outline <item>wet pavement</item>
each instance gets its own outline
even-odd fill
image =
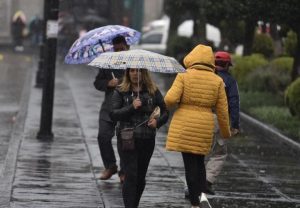
[[[21,96],[23,87],[25,83],[27,74],[32,67],[32,57],[29,55],[18,54],[14,54],[11,52],[6,52],[5,57],[1,52],[0,55],[0,104],[0,139],[0,174],[2,171],[3,164],[5,161],[5,157],[7,153],[9,143],[9,139],[13,129],[13,125],[16,120],[16,117],[20,109]],[[23,64],[20,66],[16,64],[16,60],[22,60]]]
[[[34,88],[34,73],[31,73],[31,84],[27,85],[31,93],[26,95],[29,105],[22,104],[28,109],[27,114],[23,113],[24,123],[23,129],[19,119],[23,116],[18,116],[16,122],[19,126],[1,121],[1,142],[6,140],[6,148],[1,146],[1,153],[3,160],[0,189],[0,207],[45,207],[49,208],[60,207],[110,207],[114,208],[124,207],[121,194],[121,187],[117,175],[106,181],[99,180],[99,175],[103,167],[97,143],[98,119],[99,108],[104,94],[94,89],[92,84],[97,71],[88,66],[74,66],[58,65],[56,72],[55,100],[53,120],[53,132],[55,136],[52,141],[43,141],[35,139],[39,129],[41,90]],[[209,196],[210,201],[214,208],[251,208],[255,207],[266,208],[300,208],[300,174],[299,151],[292,151],[290,147],[281,145],[271,138],[262,138],[256,134],[252,135],[244,133],[230,141],[230,155],[226,164],[214,187],[216,192],[216,196]],[[156,142],[156,146],[147,176],[147,185],[141,200],[140,207],[160,207],[185,208],[190,207],[189,201],[184,198],[184,173],[181,155],[175,152],[168,152],[164,149],[167,127],[159,130]],[[165,93],[166,77],[162,78],[156,74],[155,78],[160,88]],[[9,107],[14,105],[12,104],[2,108],[2,98],[0,96],[2,113],[11,112]],[[1,75],[1,96],[7,97],[5,93],[10,94],[2,86],[3,79]],[[113,144],[116,149],[116,141],[114,137]],[[22,109],[18,104],[16,109]]]

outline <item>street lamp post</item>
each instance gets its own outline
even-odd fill
[[[46,14],[44,16],[47,18],[44,20],[46,23],[46,30],[45,32],[46,36],[44,52],[43,83],[43,87],[42,102],[41,111],[40,128],[36,138],[40,139],[53,139],[52,126],[53,109],[54,97],[55,73],[56,55],[57,39],[58,29],[58,24],[57,22],[58,18],[59,4],[59,0],[45,0],[45,10]]]
[[[38,69],[36,74],[35,85],[36,88],[42,88],[43,86],[44,67],[45,67],[44,61],[45,57],[45,50],[46,32],[46,21],[48,18],[49,2],[48,0],[44,0],[44,6],[43,10],[44,14],[43,14],[42,35],[42,39],[40,45],[39,43],[40,57],[39,55]]]

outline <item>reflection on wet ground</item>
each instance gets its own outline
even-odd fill
[[[208,196],[214,207],[241,207],[245,208],[249,207],[300,207],[300,168],[298,159],[300,154],[293,152],[277,143],[273,140],[264,139],[255,134],[251,135],[244,133],[230,141],[230,155],[226,164],[215,186],[216,196]],[[179,153],[170,152],[166,152],[164,148],[166,135],[166,129],[161,129],[157,137],[156,148],[148,172],[146,189],[141,200],[141,207],[189,207],[189,202],[184,199],[183,189],[184,185],[184,173],[182,160]],[[82,123],[83,129],[92,157],[94,171],[98,174],[102,167],[101,160],[98,155],[99,150],[95,145],[94,140],[97,134],[97,111],[103,98],[93,87],[92,84],[96,73],[81,68],[76,71],[74,69],[67,71],[67,77],[70,83],[74,96]],[[103,182],[98,180],[99,188],[112,207],[118,207],[121,200],[118,179],[115,175],[110,182]],[[174,79],[174,75],[164,75],[152,74],[164,95]]]
[[[12,192],[11,207],[17,208],[36,207],[59,208],[70,207],[108,207],[117,208],[124,207],[121,194],[121,187],[117,174],[107,181],[99,181],[99,174],[103,167],[99,152],[97,141],[98,121],[98,113],[104,95],[94,89],[92,83],[96,74],[91,68],[72,67],[60,67],[57,71],[53,127],[55,137],[53,141],[41,141],[36,139],[36,135],[39,125],[39,109],[41,93],[37,88],[32,90],[25,134],[23,139],[18,157],[17,168]],[[300,180],[299,153],[295,153],[271,140],[260,139],[257,135],[248,135],[244,133],[230,141],[230,156],[214,188],[216,192],[216,196],[208,196],[214,208],[251,208],[255,207],[264,208],[300,208]],[[156,146],[150,165],[147,177],[147,185],[141,200],[140,207],[179,208],[190,208],[190,202],[184,198],[184,173],[181,155],[175,152],[166,152],[165,147],[166,127],[158,131]],[[155,75],[158,84],[161,89],[167,88],[174,77],[165,75],[162,79]],[[117,140],[113,139],[114,148]]]
[[[2,53],[0,61],[0,174],[2,173],[2,169],[5,158],[7,154],[10,137],[15,119],[20,107],[20,102],[22,90],[25,80],[28,67],[31,67],[32,62],[29,56],[21,54],[17,55],[12,53]],[[17,60],[21,60],[23,64],[19,66],[20,65],[13,64]]]
[[[25,136],[22,142],[18,157],[16,174],[13,186],[11,202],[11,207],[47,207],[56,208],[68,207],[72,208],[87,207],[102,207],[102,201],[94,181],[94,177],[91,171],[90,161],[85,144],[82,138],[82,132],[80,128],[79,122],[72,99],[72,96],[66,84],[57,79],[60,85],[57,89],[55,105],[60,106],[54,109],[53,129],[55,137],[52,141],[37,140],[36,136],[39,126],[39,113],[36,113],[41,97],[41,91],[37,89],[33,89],[30,101],[28,117],[27,119]]]

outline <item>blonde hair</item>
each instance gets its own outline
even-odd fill
[[[154,95],[156,90],[157,90],[157,86],[156,85],[153,81],[148,70],[144,69],[138,69],[141,71],[141,75],[140,79],[141,81],[141,85],[144,85],[147,89],[150,95]],[[124,75],[123,79],[120,85],[119,86],[120,91],[122,92],[126,92],[130,91],[130,90],[132,86],[130,79],[129,72],[130,69],[126,69],[126,71]]]

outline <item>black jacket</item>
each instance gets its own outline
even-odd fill
[[[120,81],[124,74],[124,70],[118,70],[104,69],[100,69],[97,76],[96,77],[94,83],[94,85],[97,90],[105,92],[105,97],[103,102],[101,106],[100,113],[100,119],[103,120],[112,122],[111,121],[109,114],[111,107],[111,99],[113,92],[115,88],[113,87],[108,87],[107,85],[110,80],[113,79],[112,72],[114,75],[116,79],[117,77]]]
[[[163,96],[159,90],[156,91],[154,96],[151,96],[146,89],[142,90],[139,95],[142,102],[142,107],[136,110],[134,108],[132,103],[137,94],[131,91],[127,92],[120,92],[119,89],[116,89],[112,97],[112,106],[111,117],[113,121],[118,121],[117,134],[119,134],[119,130],[128,127],[134,127],[149,119],[150,116],[156,106],[160,107],[161,114],[157,121],[157,129],[167,122],[169,115],[165,105]],[[147,125],[147,121],[144,124],[136,128],[135,129],[134,134],[135,138],[148,139],[154,139],[156,134],[156,129],[149,128]]]

